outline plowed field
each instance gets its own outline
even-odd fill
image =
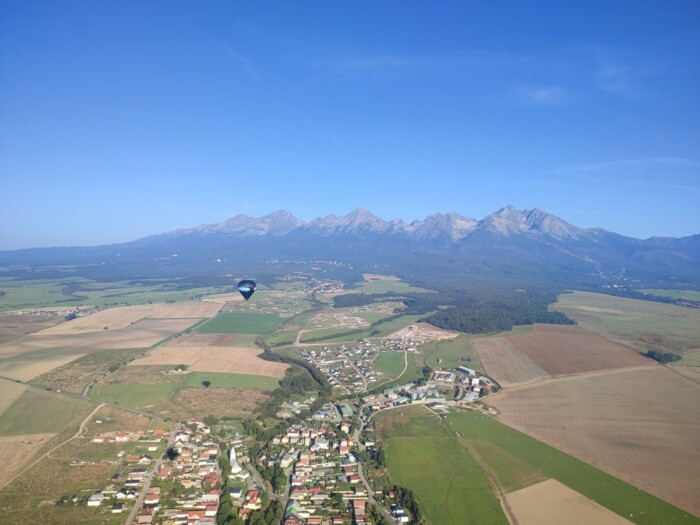
[[[515,516],[518,525],[535,525],[565,523],[569,525],[586,525],[595,524],[618,525],[629,525],[633,523],[602,506],[555,480],[551,479],[511,493],[505,496],[507,507]]]
[[[505,387],[538,379],[550,377],[545,371],[534,363],[505,337],[478,338],[473,343],[485,372],[496,380],[501,386]]]
[[[574,326],[552,325],[536,325],[533,333],[508,336],[506,339],[522,352],[536,365],[550,375],[566,375],[632,366],[648,365],[653,366],[653,362],[629,347],[616,343],[590,331]]]
[[[147,348],[172,335],[186,329],[194,323],[194,319],[143,319],[124,328],[83,333],[49,333],[45,330],[0,344],[0,368],[5,376],[25,380],[30,379],[71,361],[95,349],[114,349]]]
[[[160,347],[155,349],[143,358],[134,361],[129,365],[148,365],[183,364],[188,365],[188,371],[217,372],[246,374],[273,377],[283,377],[288,366],[282,363],[266,361],[260,358],[261,351],[248,348],[224,347]]]
[[[500,419],[507,424],[578,458],[700,517],[700,479],[697,475],[697,467],[700,463],[700,408],[700,385],[661,366],[626,368],[564,378],[544,380],[535,384],[516,386],[489,397],[488,402],[500,411]]]

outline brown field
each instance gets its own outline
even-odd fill
[[[2,415],[24,392],[28,388],[24,385],[6,380],[0,380],[0,415]]]
[[[134,361],[129,365],[162,365],[169,364],[173,365],[182,364],[188,365],[188,371],[216,372],[258,375],[278,378],[283,377],[288,366],[282,363],[266,361],[259,357],[262,351],[249,348],[223,347],[158,347],[142,358]]]
[[[220,334],[198,333],[187,333],[168,341],[164,346],[171,347],[186,347],[195,346],[199,347],[214,346],[228,346],[238,338],[235,334]]]
[[[144,319],[122,329],[85,333],[62,334],[39,332],[0,344],[0,368],[5,376],[23,380],[28,380],[80,357],[94,349],[114,349],[147,348],[172,335],[184,330],[193,324],[193,319]]]
[[[218,313],[222,305],[213,302],[193,301],[188,301],[184,302],[170,303],[161,304],[156,312],[148,317],[155,318],[207,318],[212,317]]]
[[[516,386],[489,397],[487,403],[500,411],[501,421],[700,517],[700,479],[697,475],[697,467],[700,463],[700,411],[697,404],[700,399],[700,385],[661,366],[645,366],[626,369],[611,370],[565,378],[543,380],[534,384]]]
[[[195,301],[188,302],[127,306],[105,309],[92,314],[65,322],[60,325],[43,330],[41,334],[81,334],[95,332],[101,332],[105,330],[116,330],[128,327],[145,318],[162,319],[196,319],[213,317],[222,306],[218,304]]]
[[[174,403],[190,412],[191,416],[212,415],[219,417],[226,416],[232,416],[236,417],[250,415],[258,405],[268,399],[268,395],[262,391],[245,389],[229,388],[211,388],[207,389],[195,388],[181,388],[173,399]]]
[[[506,339],[538,366],[551,375],[565,375],[648,364],[652,366],[653,362],[627,346],[611,341],[597,334],[575,326],[555,325],[536,325],[533,333],[507,336]]]
[[[159,305],[141,305],[139,306],[125,306],[106,309],[86,316],[81,317],[62,323],[61,325],[43,330],[41,334],[78,334],[103,331],[106,327],[110,330],[115,330],[127,327],[138,321],[155,313],[158,311]]]
[[[64,322],[64,317],[60,315],[42,314],[25,314],[14,312],[5,312],[0,314],[0,343],[48,328]]]
[[[56,435],[55,433],[47,433],[45,434],[34,434],[0,437],[0,486],[2,486],[23,468],[42,447]]]
[[[700,385],[700,368],[696,367],[674,366],[669,369],[691,380]]]
[[[223,305],[228,302],[243,302],[244,300],[240,293],[236,292],[237,293],[225,294],[218,294],[214,295],[206,296],[202,298],[202,302],[218,304]]]
[[[524,354],[520,351],[505,337],[492,337],[473,340],[473,344],[486,373],[495,379],[502,387],[506,387],[543,378],[551,377],[545,371],[534,363]]]
[[[586,525],[595,524],[618,525],[627,525],[633,523],[555,480],[550,479],[511,493],[505,496],[506,505],[515,518],[517,525],[535,525],[565,523],[569,525]]]

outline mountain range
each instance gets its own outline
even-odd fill
[[[60,274],[62,267],[72,266],[72,274],[95,278],[148,278],[207,275],[213,279],[222,275],[222,264],[233,273],[255,275],[300,269],[290,262],[329,260],[345,263],[345,272],[379,270],[424,282],[432,275],[449,276],[453,281],[468,284],[470,279],[549,282],[556,281],[562,286],[659,286],[696,288],[700,282],[700,235],[679,238],[655,237],[643,240],[624,236],[598,228],[579,228],[541,209],[521,210],[506,206],[480,220],[453,213],[439,213],[408,223],[400,219],[385,221],[361,207],[343,216],[329,215],[304,222],[283,209],[258,218],[237,215],[220,223],[202,225],[150,236],[127,243],[90,247],[46,248],[0,252],[0,268],[8,276],[23,277],[36,274],[39,268],[46,275]],[[289,261],[285,266],[272,269],[270,261]],[[341,264],[326,275],[340,272]]]

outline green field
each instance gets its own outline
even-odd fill
[[[385,351],[380,353],[374,362],[374,368],[383,373],[391,378],[395,378],[403,371],[405,352]]]
[[[412,286],[402,281],[380,280],[374,280],[357,283],[348,288],[347,291],[353,293],[384,293],[388,292],[401,293],[435,293],[431,290]]]
[[[507,520],[482,470],[466,449],[462,447],[436,416],[425,409],[415,408],[402,409],[404,415],[400,415],[397,410],[378,415],[378,429],[382,439],[388,443],[386,450],[391,482],[413,490],[429,522],[434,525],[507,524]]]
[[[504,425],[489,417],[473,413],[451,412],[446,418],[451,431],[464,434],[458,441],[466,447],[475,445],[480,459],[486,462],[504,488],[521,488],[539,480],[542,476],[555,479],[616,513],[642,525],[655,525],[664,523],[685,524],[699,524],[700,520],[663,501],[578,460]]]
[[[311,331],[302,334],[300,341],[303,342],[342,340],[349,340],[354,338],[358,333],[366,333],[366,331],[362,329],[353,329],[349,327],[341,327],[339,328],[330,328]]]
[[[594,293],[577,291],[573,293],[560,295],[552,309],[563,312],[584,328],[597,332],[604,336],[614,340],[622,340],[640,351],[655,349],[683,354],[693,348],[697,348],[700,340],[700,310],[669,304],[616,297]]]
[[[351,315],[359,317],[367,322],[371,324],[379,321],[392,315],[387,313],[373,312],[356,312]]]
[[[44,280],[24,280],[0,279],[0,291],[6,292],[0,299],[0,311],[24,308],[35,308],[53,306],[68,306],[81,305],[88,306],[133,305],[154,302],[179,301],[197,299],[203,295],[224,291],[224,287],[193,288],[182,290],[177,281],[154,280],[148,284],[135,284],[131,282],[123,281],[104,283],[82,278],[67,278]]]
[[[204,388],[203,381],[210,381],[210,388],[229,388],[250,389],[271,391],[279,386],[279,380],[271,377],[242,374],[202,372],[193,372],[186,375],[181,387],[192,388]]]
[[[77,416],[86,415],[97,405],[84,400],[60,395],[29,388],[0,416],[0,436],[21,435],[25,434],[61,432]]]
[[[106,385],[98,384],[93,387],[90,393],[91,397],[95,399],[134,408],[142,408],[150,405],[154,405],[170,398],[175,394],[179,386],[179,382],[163,382],[161,383],[133,384],[120,384]]]
[[[279,315],[275,314],[268,314],[241,312],[222,312],[196,328],[194,331],[200,333],[230,333],[253,334],[259,335],[268,332],[279,324]]]
[[[669,297],[676,299],[683,299],[693,301],[700,301],[700,291],[696,290],[683,290],[661,289],[640,289],[639,292],[645,293],[658,296]]]

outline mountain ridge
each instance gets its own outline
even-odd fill
[[[455,241],[463,240],[476,231],[484,231],[503,236],[519,235],[539,236],[544,235],[559,239],[570,239],[595,238],[601,235],[614,233],[601,228],[581,228],[573,225],[561,218],[538,208],[519,210],[511,205],[507,205],[479,220],[454,212],[438,213],[407,223],[402,219],[384,220],[365,208],[359,207],[342,216],[331,214],[306,221],[301,220],[286,210],[279,210],[257,218],[241,214],[236,215],[219,223],[204,224],[190,228],[185,228],[142,238],[175,237],[182,235],[216,233],[233,234],[245,237],[284,236],[298,229],[323,235],[342,234],[359,234],[366,233],[403,235],[417,239],[441,239]],[[671,237],[661,237],[660,239],[674,239]],[[631,240],[636,238],[623,236]]]

